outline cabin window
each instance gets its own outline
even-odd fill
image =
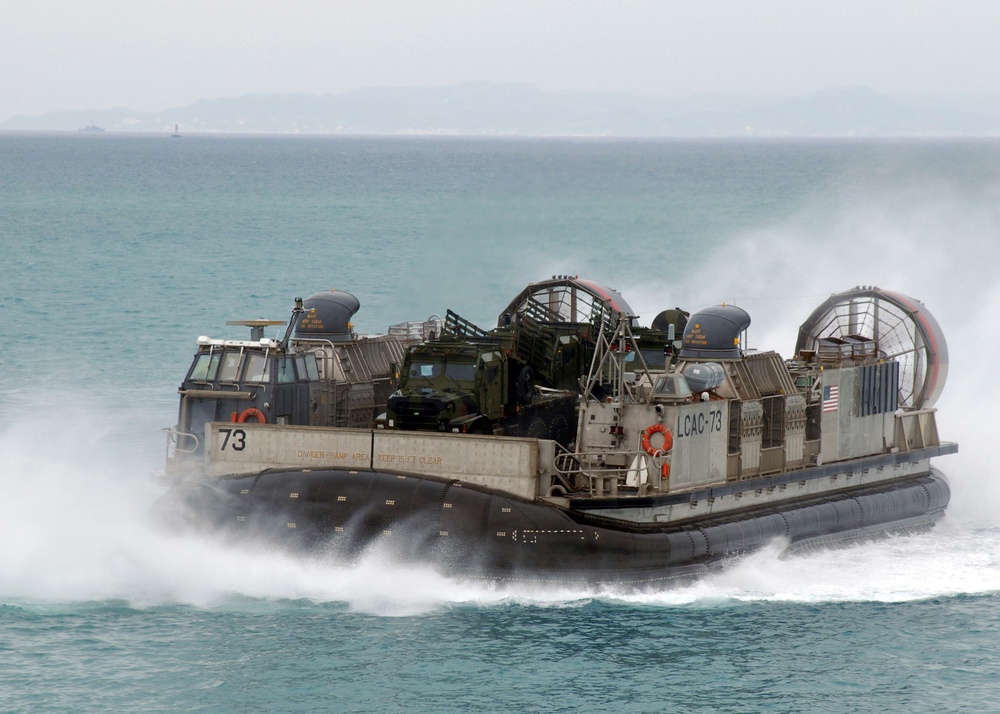
[[[198,354],[192,367],[189,379],[196,381],[209,381],[214,380],[220,357],[219,353],[203,353]]]
[[[653,389],[653,393],[671,396],[687,396],[691,394],[691,390],[684,376],[679,374],[673,375],[664,375],[658,378],[655,383]]]
[[[315,355],[309,354],[307,355],[297,356],[295,359],[297,370],[299,380],[319,381],[319,373]]]
[[[305,373],[310,381],[319,381],[319,374],[317,362],[315,355],[309,354],[304,357]]]
[[[217,378],[218,371],[222,358],[222,353],[216,353],[212,355],[208,371],[208,379],[213,380]]]
[[[242,354],[238,352],[226,352],[223,355],[218,377],[219,381],[230,382],[236,381],[238,377]]]
[[[268,383],[270,380],[270,364],[266,354],[260,353],[249,353],[247,356],[247,364],[245,381],[259,383]]]
[[[294,359],[290,357],[282,357],[276,361],[277,373],[277,380],[279,384],[292,383],[296,381],[294,363]]]

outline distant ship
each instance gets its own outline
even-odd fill
[[[175,123],[174,131],[172,135],[173,138],[179,138],[182,136],[179,132],[179,125]]]
[[[79,129],[79,132],[88,133],[104,133],[105,131],[104,129],[94,124],[90,124],[83,128]]]

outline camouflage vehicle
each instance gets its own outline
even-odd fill
[[[408,350],[402,366],[399,390],[388,398],[386,425],[391,428],[411,430],[433,430],[462,433],[501,434],[552,439],[564,444],[571,442],[577,395],[575,391],[547,389],[536,386],[532,367],[512,358],[500,344],[474,343],[452,338],[442,339],[412,347]]]
[[[398,390],[388,398],[384,427],[396,429],[508,435],[551,439],[567,446],[575,440],[576,408],[582,389],[581,378],[588,372],[594,353],[596,336],[615,313],[615,305],[622,300],[613,290],[575,277],[562,276],[528,286],[501,314],[496,328],[488,332],[448,310],[441,337],[409,348],[403,362]]]

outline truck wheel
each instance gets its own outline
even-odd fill
[[[568,446],[572,438],[569,423],[565,416],[561,414],[557,414],[553,416],[549,426],[549,438],[564,446]]]
[[[518,375],[516,382],[516,396],[519,403],[523,404],[527,404],[531,402],[534,396],[534,383],[533,372],[530,366],[524,366]]]
[[[548,438],[549,428],[544,419],[540,416],[534,416],[529,422],[525,435],[530,438],[543,439]]]

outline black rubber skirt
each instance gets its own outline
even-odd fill
[[[385,472],[351,472],[335,470],[295,471],[274,470],[247,476],[217,478],[178,485],[155,504],[154,514],[171,525],[210,530],[228,539],[304,550],[323,557],[350,560],[377,546],[399,559],[430,563],[446,574],[496,579],[564,581],[600,583],[639,583],[685,576],[751,552],[779,538],[792,547],[874,537],[884,533],[926,530],[940,517],[951,496],[946,478],[933,467],[928,473],[905,480],[674,525],[640,525],[601,518],[450,481]]]

